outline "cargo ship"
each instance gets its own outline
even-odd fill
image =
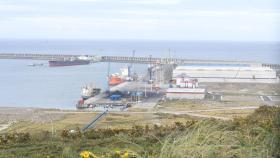
[[[81,96],[83,100],[85,100],[91,97],[93,97],[99,94],[100,94],[101,89],[100,88],[96,88],[91,86],[89,86],[85,85],[87,86],[82,87]]]
[[[125,81],[121,75],[117,73],[113,74],[112,74],[109,79],[109,85],[111,86],[115,86],[124,82]]]
[[[115,86],[122,83],[126,81],[132,81],[130,66],[128,66],[120,69],[121,73],[120,75],[119,73],[111,74],[111,76],[109,78],[109,85],[111,86]]]
[[[71,57],[70,59],[58,60],[49,60],[49,66],[52,67],[68,66],[84,65],[88,65],[90,64],[90,60],[86,57],[80,56],[82,57]]]

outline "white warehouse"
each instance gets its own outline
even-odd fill
[[[276,71],[268,67],[257,66],[253,66],[244,64],[209,64],[205,65],[199,64],[193,64],[189,65],[179,66],[173,71],[173,77],[175,77],[181,74],[185,74],[191,78],[196,78],[200,82],[245,82],[266,83],[275,83],[279,82],[279,79],[276,74]]]

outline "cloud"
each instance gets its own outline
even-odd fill
[[[1,12],[5,12],[20,11],[26,11],[31,8],[25,5],[21,5],[7,4],[1,4],[0,6],[0,10]]]
[[[259,10],[255,9],[247,10],[194,10],[190,9],[186,10],[175,10],[177,11],[169,10],[160,10],[144,9],[138,10],[132,9],[134,10],[124,10],[120,11],[120,13],[127,14],[134,16],[154,16],[158,17],[162,16],[164,17],[168,16],[179,17],[186,17],[190,16],[201,17],[223,17],[238,16],[257,17],[271,17],[275,18],[279,16],[280,16],[280,11],[274,10],[275,11],[267,10]]]
[[[227,8],[222,5],[218,4],[214,7],[202,8],[198,2],[209,3],[207,0],[196,0],[199,2],[192,0],[121,0],[117,1],[113,0],[52,0],[46,1],[24,0],[20,1],[13,0],[14,3],[0,2],[0,37],[5,38],[13,37],[32,38],[40,37],[59,38],[137,38],[160,39],[166,38],[175,39],[229,39],[245,39],[280,40],[279,37],[275,37],[277,34],[277,27],[280,26],[280,10],[273,8],[252,7],[244,8]],[[234,5],[243,6],[241,2]]]
[[[242,40],[257,39],[267,40],[271,39],[275,39],[275,25],[273,25],[270,19],[265,18],[261,19],[257,19],[249,17],[237,18],[218,18],[190,17],[183,20],[174,18],[174,19],[169,18],[165,19],[153,18],[137,18],[133,17],[119,18],[78,17],[61,16],[44,16],[40,17],[24,17],[14,18],[7,23],[2,23],[0,26],[0,30],[2,30],[2,37],[14,35],[20,37],[36,38],[40,37],[55,38],[104,38],[115,39],[119,38],[146,39],[164,39],[168,37],[168,39],[205,39],[236,39],[241,38]]]
[[[150,5],[177,5],[183,2],[183,0],[124,0],[121,2],[126,3],[135,4]]]

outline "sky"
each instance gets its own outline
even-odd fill
[[[252,41],[280,41],[280,0],[0,0],[0,39],[122,39],[167,40],[185,40]]]

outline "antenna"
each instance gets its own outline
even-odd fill
[[[149,58],[150,67],[149,70],[149,81],[152,81],[152,55],[150,55]]]
[[[109,86],[110,78],[110,60],[108,63],[107,76],[107,89],[109,93],[110,91],[110,84]]]
[[[170,65],[171,59],[171,49],[169,47],[168,52],[169,63]]]
[[[135,70],[133,62],[133,60],[131,60],[131,64],[129,70],[128,69],[129,73],[128,71],[128,77],[131,77],[131,69],[133,69],[133,74],[135,74]],[[132,53],[132,57],[134,60],[135,56],[135,50],[133,50]]]

